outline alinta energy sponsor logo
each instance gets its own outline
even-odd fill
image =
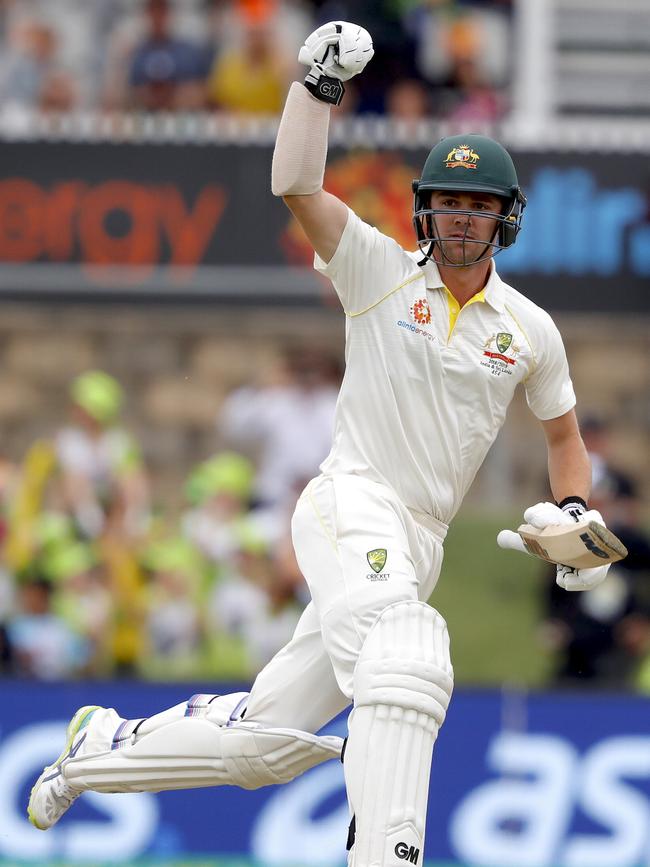
[[[431,342],[436,342],[436,337],[432,334],[424,329],[410,322],[407,322],[403,320],[398,320],[396,324],[400,327],[410,331],[413,333],[424,337]]]
[[[410,310],[411,317],[413,321],[419,324],[431,324],[431,311],[427,298],[418,299],[411,305]]]
[[[505,332],[498,332],[488,337],[483,346],[483,358],[480,362],[481,366],[487,367],[493,375],[500,376],[504,373],[511,375],[513,367],[517,364],[516,356],[521,352],[521,348],[513,342],[513,334]]]
[[[402,320],[397,320],[397,325],[423,337],[432,342],[436,342],[436,337],[420,325],[430,325],[432,321],[432,315],[428,300],[425,298],[417,298],[409,308],[410,322]]]

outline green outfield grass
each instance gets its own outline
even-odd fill
[[[485,685],[510,684],[514,686],[535,687],[544,684],[550,664],[550,656],[540,648],[537,636],[544,580],[551,580],[546,566],[540,561],[517,552],[500,550],[496,543],[496,534],[505,527],[515,527],[520,519],[514,515],[481,516],[460,514],[454,521],[445,543],[445,558],[441,577],[430,601],[447,620],[451,639],[451,650],[457,684]]]

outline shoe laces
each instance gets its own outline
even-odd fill
[[[81,792],[67,782],[62,773],[55,781],[49,792],[51,799],[57,807],[63,807],[67,809],[78,796]]]

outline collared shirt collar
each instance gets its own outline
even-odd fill
[[[505,287],[503,282],[497,273],[494,261],[492,261],[488,280],[485,286],[485,301],[491,305],[497,312],[502,313],[505,308]],[[427,289],[443,288],[444,283],[440,276],[438,268],[435,262],[428,260],[422,267],[424,271]]]

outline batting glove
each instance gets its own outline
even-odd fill
[[[568,502],[561,508],[552,503],[544,502],[535,505],[527,509],[524,514],[524,521],[540,529],[553,524],[569,524],[575,521],[594,521],[605,527],[604,517],[596,510],[588,510],[574,502]],[[557,565],[556,576],[556,582],[559,586],[568,591],[582,591],[591,589],[601,583],[606,577],[610,563],[599,567],[578,569],[569,566]]]
[[[336,21],[325,24],[308,36],[299,53],[298,61],[310,68],[304,83],[308,90],[318,99],[336,105],[340,104],[344,91],[343,83],[362,71],[374,54],[371,36],[363,27],[345,21]]]

